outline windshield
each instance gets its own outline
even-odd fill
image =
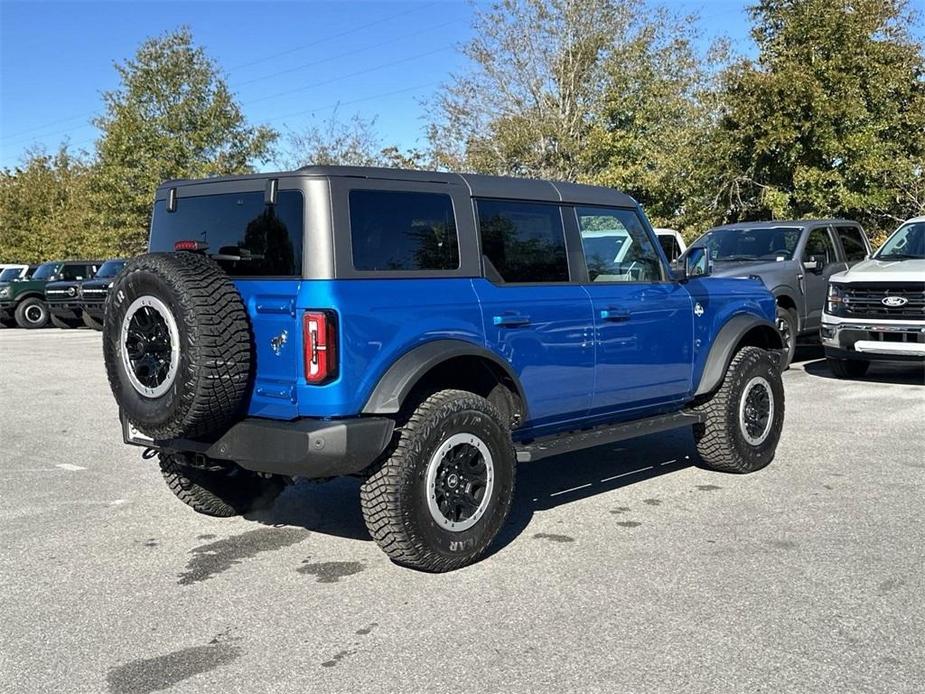
[[[55,262],[41,264],[32,276],[32,279],[41,280],[47,279],[55,273],[60,264]]]
[[[122,260],[111,260],[105,262],[101,267],[95,276],[95,278],[114,278],[123,268],[126,261]]]
[[[801,229],[792,227],[758,227],[754,228],[741,228],[715,229],[707,232],[691,245],[707,247],[713,261],[772,261],[792,259],[801,233]]]
[[[904,224],[886,241],[874,258],[882,260],[925,259],[925,222],[917,222]]]
[[[21,268],[5,268],[0,274],[0,282],[7,282],[12,280],[18,278],[21,272]]]

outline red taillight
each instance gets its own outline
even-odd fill
[[[308,383],[317,384],[330,380],[335,377],[337,364],[336,345],[336,327],[334,313],[327,311],[306,311],[303,320],[303,340],[305,352],[305,376]]]
[[[174,242],[174,251],[198,251],[207,249],[209,245],[193,240],[182,240]]]

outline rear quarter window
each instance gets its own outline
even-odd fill
[[[349,207],[353,268],[359,271],[441,271],[458,269],[460,263],[457,230],[452,201],[449,195],[437,193],[358,189],[349,192]]]
[[[301,275],[303,236],[303,197],[300,191],[279,191],[275,205],[266,204],[263,191],[183,197],[178,198],[175,211],[168,213],[165,200],[158,200],[155,204],[152,219],[150,246],[151,252],[173,252],[178,241],[194,241],[206,246],[206,251],[231,277],[289,277]]]

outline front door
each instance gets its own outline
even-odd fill
[[[691,297],[686,288],[670,279],[651,234],[635,209],[621,208],[575,207],[589,280],[585,287],[591,298],[595,328],[596,358],[596,384],[591,408],[597,413],[643,408],[684,398],[691,390],[693,335],[693,307]]]
[[[822,311],[826,296],[828,280],[833,274],[845,270],[847,266],[838,256],[830,228],[825,226],[815,228],[810,231],[801,255],[802,269],[802,281],[806,310],[806,319],[802,327],[806,330],[816,330],[820,327]]]
[[[474,280],[473,284],[481,305],[487,346],[509,362],[521,381],[527,401],[529,425],[539,427],[585,416],[590,408],[594,381],[593,321],[590,300],[582,285],[571,282],[561,210],[558,205],[495,200],[478,200],[477,205],[485,279]]]

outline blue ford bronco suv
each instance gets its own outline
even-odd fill
[[[567,183],[460,174],[345,167],[310,167],[285,173],[167,182],[156,191],[148,253],[129,261],[110,289],[104,315],[104,355],[111,388],[121,409],[125,440],[151,449],[172,492],[198,512],[225,517],[269,504],[292,478],[361,477],[361,508],[371,536],[395,563],[428,571],[446,571],[468,565],[485,552],[504,522],[511,504],[517,463],[680,427],[692,427],[703,466],[739,474],[764,468],[774,456],[783,424],[784,396],[780,374],[781,347],[773,295],[756,279],[711,278],[705,249],[688,253],[684,270],[675,277],[647,218],[635,200],[615,190]]]

